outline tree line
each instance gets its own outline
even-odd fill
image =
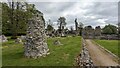
[[[37,10],[36,9],[34,4],[29,4],[25,2],[24,3],[22,2],[11,2],[7,3],[1,3],[0,4],[2,4],[2,34],[9,35],[10,35],[14,38],[16,38],[17,35],[21,35],[26,34],[26,29],[28,20],[31,18],[34,13],[36,13]]]
[[[38,11],[35,7],[35,5],[33,4],[29,4],[25,2],[24,3],[18,2],[9,2],[11,3],[0,3],[1,4],[2,4],[2,34],[7,35],[9,35],[13,37],[14,38],[16,38],[17,35],[25,35],[26,33],[27,24],[28,20],[33,16],[34,13],[35,15],[36,11]],[[102,33],[105,34],[118,34],[118,27],[117,27],[113,25],[109,24],[110,25],[106,25],[103,29],[102,27]],[[65,28],[66,24],[67,24],[66,22],[66,18],[64,17],[60,17],[60,19],[59,17],[57,21],[58,23],[58,31],[62,34],[63,32],[68,30],[68,28]],[[83,28],[83,24],[81,22],[78,26],[77,17],[75,20],[75,31],[79,31],[80,32],[75,34],[80,34],[83,32],[81,32]],[[55,30],[52,24],[48,24],[46,29],[47,31],[51,31]],[[71,31],[72,33],[73,29],[71,26]],[[51,22],[50,19],[49,22]]]

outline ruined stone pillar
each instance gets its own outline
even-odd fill
[[[31,58],[35,58],[35,59],[39,57],[48,55],[49,54],[48,51],[49,51],[48,46],[46,42],[46,38],[44,37],[46,37],[45,30],[45,22],[43,16],[44,15],[40,12],[36,12],[38,13],[34,14],[34,16],[29,20],[28,25],[26,38],[25,42],[26,41],[24,45],[25,52],[24,53],[26,57]]]

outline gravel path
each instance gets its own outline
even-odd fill
[[[117,66],[119,64],[113,60],[110,56],[100,49],[97,45],[93,44],[91,40],[87,39],[86,40],[87,45],[88,43],[87,47],[89,51],[91,57],[95,66]]]

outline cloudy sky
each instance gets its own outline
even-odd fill
[[[118,22],[117,23],[118,19],[118,3],[116,2],[31,2],[35,4],[37,9],[41,11],[44,15],[45,20],[48,21],[49,18],[52,22],[55,28],[57,28],[57,21],[60,16],[64,16],[66,19],[67,24],[66,27],[68,27],[68,28],[72,26],[74,27],[74,21],[76,17],[78,20],[78,22],[82,22],[85,25],[92,25],[93,27],[101,25],[99,26],[103,27],[107,24],[111,24],[116,25]]]
[[[50,19],[56,29],[58,27],[57,25],[57,21],[59,17],[64,16],[66,19],[67,24],[66,27],[68,27],[68,28],[72,26],[74,27],[74,21],[76,17],[78,20],[78,22],[82,22],[84,25],[84,26],[88,25],[92,25],[93,27],[98,26],[104,27],[107,24],[111,24],[116,25],[118,22],[118,1],[120,0],[109,0],[111,1],[105,0],[101,0],[101,2],[93,0],[92,0],[93,2],[88,1],[90,0],[75,0],[77,1],[69,0],[61,0],[63,1],[57,0],[51,0],[53,1],[47,0],[48,1],[44,0],[40,0],[38,3],[38,0],[27,0],[31,3],[35,4],[36,8],[41,11],[44,15],[45,20],[48,21],[48,19]]]

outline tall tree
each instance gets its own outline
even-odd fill
[[[0,3],[0,35],[2,35],[2,3]]]
[[[118,34],[120,34],[120,21],[118,24]]]
[[[28,21],[28,18],[29,20],[32,16],[34,12],[35,14],[35,11],[34,4],[29,4],[26,2],[15,2],[11,1],[13,2],[9,2],[9,7],[7,3],[2,3],[2,12],[3,10],[2,17],[2,24],[3,30],[2,28],[3,34],[10,35],[12,35],[12,38],[17,38],[15,37],[19,34],[26,34],[26,25]]]
[[[9,14],[10,14],[9,11],[12,10],[8,7],[7,3],[2,3],[2,33],[4,34],[8,34],[6,33],[11,34],[11,29],[12,27],[11,26]]]
[[[54,29],[52,25],[48,25],[47,27],[47,31],[53,31]]]
[[[12,0],[12,1],[7,3],[9,3],[9,9],[11,9],[6,11],[10,12],[8,14],[8,18],[11,19],[7,22],[5,23],[10,23],[9,28],[11,29],[9,30],[12,35],[12,38],[16,38],[17,37],[17,33],[19,30],[18,29],[19,25],[18,27],[19,23],[17,22],[22,21],[24,20],[20,20],[20,16],[21,12],[19,12],[20,8],[19,4],[20,6],[20,2],[15,2]],[[2,25],[6,28],[8,28],[4,26],[6,25]],[[24,14],[23,13],[23,15],[24,15]],[[4,16],[4,15],[3,14],[3,16]]]
[[[84,23],[80,22],[78,27],[79,31],[79,35],[82,35],[83,25],[83,24]]]
[[[61,32],[61,37],[63,33],[64,35],[64,27],[66,26],[66,22],[65,19],[66,21],[65,17],[60,17],[59,19],[58,17],[58,22],[60,32],[59,30],[60,34]]]
[[[75,25],[76,35],[78,35],[78,26],[77,17],[75,20]]]
[[[47,21],[47,27],[46,31],[47,29],[47,34],[51,36],[53,31],[54,31],[54,28],[52,23],[50,19]]]
[[[78,26],[77,17],[75,20],[75,24],[76,32],[78,30]]]

